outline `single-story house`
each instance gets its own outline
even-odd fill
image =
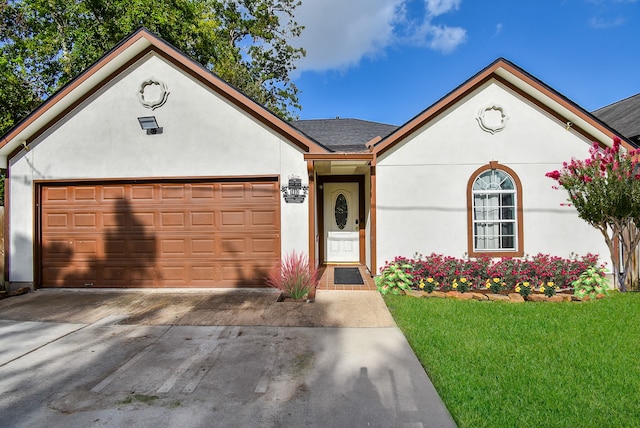
[[[572,157],[586,158],[593,140],[606,147],[617,134],[629,148],[635,145],[602,121],[506,59],[498,59],[400,127],[351,119],[285,122],[146,29],[132,34],[44,103],[0,139],[0,168],[6,168],[6,281],[15,286],[26,284],[41,287],[214,287],[263,286],[265,273],[285,255],[294,251],[307,253],[313,264],[350,263],[365,265],[373,275],[393,256],[435,252],[455,256],[523,256],[540,252],[563,256],[597,251],[606,261],[608,254],[602,237],[579,218],[572,208],[559,206],[566,198],[544,174]]]

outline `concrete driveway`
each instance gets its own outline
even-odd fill
[[[159,292],[69,291],[45,290],[0,301],[0,426],[23,427],[122,427],[294,427],[311,426],[334,427],[360,426],[389,427],[452,427],[456,426],[399,329],[395,326],[378,292],[319,291],[315,303],[276,303],[274,290],[235,291]]]

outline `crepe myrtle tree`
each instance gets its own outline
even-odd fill
[[[564,162],[562,169],[549,172],[545,175],[557,182],[556,189],[563,188],[569,193],[569,203],[564,205],[574,206],[581,218],[601,232],[609,249],[613,265],[614,275],[620,291],[627,291],[627,278],[637,246],[640,240],[640,166],[639,160],[640,150],[623,150],[619,137],[614,137],[613,146],[603,149],[595,142],[590,149],[590,157],[584,160],[573,159],[569,162]],[[622,249],[622,258],[618,257],[618,243]],[[632,286],[637,288],[637,283]]]

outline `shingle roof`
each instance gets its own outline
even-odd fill
[[[592,114],[619,132],[625,137],[637,143],[640,143],[640,93],[625,99],[617,102],[594,111]]]
[[[372,139],[379,136],[384,137],[395,131],[398,127],[394,125],[367,121],[358,119],[347,119],[338,118],[334,119],[324,119],[302,120],[291,122],[291,125],[323,145],[334,151],[341,152],[355,152],[368,151],[365,144]]]

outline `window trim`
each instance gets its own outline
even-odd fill
[[[473,172],[468,180],[467,189],[467,217],[468,257],[522,257],[524,254],[524,231],[522,201],[522,184],[517,174],[510,168],[504,165],[500,165],[496,160],[482,166]],[[504,172],[510,176],[514,182],[516,197],[516,246],[515,250],[499,250],[479,251],[474,249],[473,195],[473,185],[477,178],[483,173],[489,170],[496,170],[496,169]]]

